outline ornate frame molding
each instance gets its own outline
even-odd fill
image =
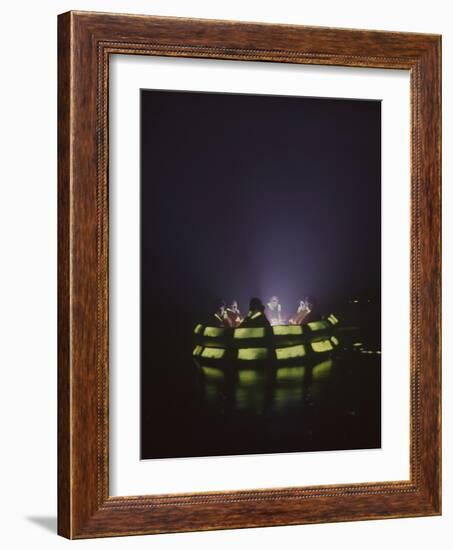
[[[70,12],[59,16],[59,173],[59,498],[58,529],[61,536],[76,538],[369,519],[440,514],[441,479],[440,474],[440,268],[441,134],[440,37],[432,35],[353,30],[80,12]],[[410,70],[411,80],[411,444],[409,481],[228,492],[124,497],[109,497],[108,480],[108,105],[109,55],[154,55],[380,68]]]

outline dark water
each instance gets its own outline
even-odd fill
[[[340,343],[336,351],[321,354],[290,368],[277,369],[276,376],[269,377],[265,369],[243,368],[233,376],[224,377],[221,371],[211,367],[203,369],[184,353],[181,346],[170,346],[172,366],[142,365],[142,458],[155,458],[330,450],[379,448],[381,443],[381,398],[379,333],[367,324],[365,317],[356,316],[361,328],[349,322],[339,326],[337,333]]]

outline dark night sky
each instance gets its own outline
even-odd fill
[[[330,303],[363,293],[378,296],[380,291],[380,102],[356,100],[141,90],[142,122],[142,335],[159,329],[152,319],[158,310],[160,322],[194,323],[215,309],[219,300],[238,298],[242,310],[246,310],[250,297],[257,295],[266,301],[272,293],[278,295],[289,314],[299,298],[308,294],[317,304]]]

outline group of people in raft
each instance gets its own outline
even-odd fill
[[[232,328],[237,327],[256,327],[280,325],[286,324],[299,325],[305,321],[312,309],[312,305],[307,297],[300,300],[295,313],[287,320],[283,317],[281,304],[277,296],[272,296],[265,306],[260,299],[255,297],[250,300],[249,310],[245,318],[241,313],[236,300],[233,300],[229,307],[223,301],[214,315],[216,321],[219,326]]]

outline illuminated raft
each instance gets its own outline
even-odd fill
[[[209,326],[199,324],[194,328],[195,345],[193,351],[193,357],[198,366],[202,368],[232,369],[265,368],[273,367],[277,369],[289,367],[296,367],[311,362],[316,362],[334,351],[340,343],[336,334],[336,326],[339,320],[332,314],[325,319],[311,322],[304,325],[277,325],[270,327],[247,327],[229,328]]]

